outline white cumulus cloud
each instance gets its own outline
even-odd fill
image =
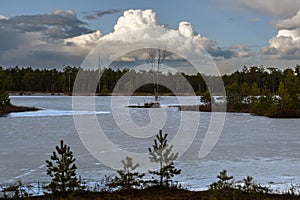
[[[279,58],[292,59],[299,59],[300,53],[300,9],[297,14],[293,17],[278,21],[276,25],[278,29],[278,31],[277,35],[269,40],[269,46],[263,47],[261,51],[263,53],[262,54],[270,56]]]
[[[102,42],[109,41],[113,44],[106,48],[105,52],[113,57],[117,49],[128,46],[133,43],[140,43],[147,44],[143,47],[146,48],[152,44],[158,44],[163,48],[165,48],[172,52],[182,52],[192,54],[196,56],[202,54],[204,48],[213,58],[224,59],[228,59],[234,57],[244,57],[253,56],[253,53],[244,51],[240,53],[236,51],[241,49],[234,49],[232,50],[219,47],[216,42],[195,32],[191,23],[187,22],[180,22],[177,30],[172,29],[168,29],[158,23],[156,13],[152,10],[131,10],[124,11],[124,15],[120,17],[117,22],[112,33],[97,37],[87,37],[84,35],[73,38],[65,39],[65,43],[73,43],[69,48],[76,48],[77,54],[80,48],[86,49],[89,44],[91,49]],[[128,58],[128,56],[121,60],[132,60],[140,58],[144,56],[140,56]],[[89,41],[85,43],[85,39]]]
[[[68,51],[73,53],[74,54],[82,54],[83,52],[83,51],[87,53],[91,50],[91,47],[95,46],[102,36],[102,34],[99,30],[92,33],[86,34],[85,34],[71,38],[66,39],[64,40],[66,47],[64,48]],[[78,45],[81,49],[81,51],[76,50],[76,48],[73,48],[73,46],[78,47]]]
[[[194,32],[192,24],[188,22],[181,22],[179,23],[179,27],[178,29],[181,34],[187,37],[190,37],[194,36]]]
[[[159,26],[157,23],[156,14],[155,12],[149,9],[147,10],[135,10],[131,9],[126,11],[125,11],[123,15],[118,19],[117,23],[114,27],[115,32],[121,33],[122,32],[129,31],[146,27],[155,27]]]
[[[101,32],[99,30],[92,33],[82,35],[71,38],[66,39],[65,42],[68,43],[70,44],[68,45],[73,45],[73,44],[85,47],[85,46],[89,46],[90,44],[94,45],[95,44],[94,42],[99,40],[102,36]]]

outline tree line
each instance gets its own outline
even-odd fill
[[[16,67],[6,68],[0,67],[0,76],[2,87],[7,91],[19,92],[22,93],[23,91],[34,92],[42,92],[46,93],[57,92],[67,93],[72,91],[72,89],[79,67],[65,67],[61,72],[56,69],[33,69],[29,67],[27,68],[19,68],[17,65]]]
[[[259,66],[244,67],[240,70],[228,75],[217,76],[198,74],[191,75],[182,73],[171,74],[153,70],[147,71],[144,70],[136,71],[132,69],[115,69],[108,68],[93,70],[84,70],[79,67],[66,67],[60,71],[53,69],[42,69],[22,68],[17,67],[7,68],[0,67],[0,100],[1,106],[10,103],[7,91],[11,92],[28,93],[40,92],[45,93],[60,93],[71,94],[77,74],[81,72],[83,83],[80,87],[80,91],[89,91],[93,92],[97,95],[109,95],[118,90],[122,94],[130,94],[134,93],[143,95],[148,94],[152,95],[158,91],[160,95],[176,93],[189,93],[194,92],[198,95],[203,95],[204,103],[211,105],[210,97],[206,83],[209,83],[210,89],[214,91],[214,94],[222,93],[223,88],[219,81],[222,77],[226,91],[226,98],[228,111],[241,112],[247,112],[274,117],[300,117],[300,102],[299,98],[300,88],[300,64],[293,68],[289,68],[282,70],[273,67],[266,68]],[[101,73],[100,79],[95,87],[95,77]],[[154,77],[158,84],[152,81]],[[164,87],[169,84],[172,88]],[[141,83],[147,83],[149,84],[139,85]],[[91,91],[91,88],[95,88],[95,90]],[[117,83],[122,80],[121,84]]]
[[[74,67],[66,66],[63,70],[51,69],[44,69],[20,68],[18,66],[7,68],[0,67],[0,89],[13,92],[23,92],[64,93],[68,93],[72,92],[77,73],[82,70],[86,76],[96,77],[94,75],[101,72],[101,78],[99,81],[98,86],[95,93],[108,94],[113,92],[117,83],[122,76],[129,73],[131,78],[125,81],[123,86],[129,91],[136,82],[144,81],[148,77],[150,80],[156,72],[143,70],[137,71],[125,68],[126,69],[115,69],[108,68],[97,70],[84,70],[79,67]],[[223,79],[226,90],[232,92],[235,87],[239,87],[243,95],[257,95],[267,91],[273,94],[278,94],[280,83],[292,78],[296,80],[295,84],[299,84],[300,76],[300,65],[298,65],[294,68],[290,68],[283,70],[273,67],[265,68],[262,66],[254,66],[248,67],[244,66],[243,69],[228,75],[222,75],[221,78]],[[165,74],[161,72],[158,72],[158,80],[163,82],[159,86],[159,93],[167,93],[172,92],[167,88],[162,86],[164,81],[172,81],[175,85],[176,83],[175,92],[181,91],[185,91],[186,88],[181,88],[183,84],[178,80],[178,77],[184,77],[192,88],[196,94],[203,94],[207,89],[206,82],[209,82],[214,91],[221,91],[220,86],[214,84],[215,80],[221,77],[202,74],[198,73],[193,75],[182,73],[173,74],[169,73]],[[153,84],[146,84],[136,89],[136,92],[147,93],[153,93]],[[290,84],[287,89],[292,89]],[[298,93],[299,91],[293,90],[293,92]]]

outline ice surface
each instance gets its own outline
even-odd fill
[[[72,112],[72,98],[63,96],[57,97],[27,97],[11,97],[14,104],[26,106],[33,106],[46,109],[36,112],[16,113],[0,118],[0,185],[12,184],[20,180],[26,184],[48,183],[49,179],[46,174],[45,160],[49,159],[54,147],[59,144],[59,140],[63,139],[73,150],[78,168],[77,174],[88,182],[99,182],[106,175],[115,174],[115,170],[110,169],[91,156],[79,139],[73,120],[73,114],[84,115],[96,115],[99,123],[111,142],[126,150],[134,152],[147,152],[147,148],[152,145],[154,136],[146,139],[134,138],[122,133],[115,123],[111,110],[111,97],[96,97],[95,111]],[[228,113],[222,133],[217,144],[205,159],[198,159],[198,152],[208,127],[211,115],[201,112],[200,116],[199,129],[195,138],[188,151],[176,161],[176,166],[182,169],[182,174],[178,177],[178,181],[189,188],[194,190],[205,189],[213,182],[217,180],[216,176],[224,169],[237,180],[243,180],[247,175],[252,176],[256,182],[283,191],[288,189],[292,184],[300,184],[300,119],[273,119],[265,117],[253,116],[249,114],[237,113]],[[177,131],[181,118],[181,113],[175,109],[168,109],[164,108],[166,113],[167,119],[163,129],[169,134],[170,140]],[[140,126],[145,126],[150,122],[149,109],[131,109],[130,113],[133,120]],[[176,97],[161,97],[162,105],[178,104]],[[149,97],[132,97],[130,101],[132,103],[147,101]],[[187,105],[194,101],[194,97],[182,97]],[[157,133],[154,129],[153,135]],[[118,97],[121,101],[123,97]]]

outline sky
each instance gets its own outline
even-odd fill
[[[230,73],[240,69],[244,66],[262,65],[266,67],[276,67],[280,68],[293,67],[300,63],[300,0],[294,0],[209,0],[174,0],[170,1],[164,0],[88,0],[84,1],[64,0],[0,0],[0,66],[9,67],[57,68],[61,69],[68,65],[73,66],[80,66],[89,53],[100,44],[106,44],[104,52],[113,57],[119,49],[125,49],[133,44],[142,43],[145,47],[156,45],[160,45],[172,52],[183,55],[201,56],[203,48],[212,59],[222,73]],[[145,55],[134,56],[128,55],[118,58],[124,61],[132,61],[143,59]]]

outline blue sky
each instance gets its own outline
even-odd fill
[[[196,35],[206,38],[209,42],[205,47],[214,58],[218,66],[226,73],[233,71],[244,65],[252,65],[261,64],[269,66],[285,67],[289,66],[293,67],[297,64],[300,53],[300,25],[297,21],[300,2],[295,0],[282,1],[278,0],[253,1],[241,0],[213,0],[209,1],[201,0],[189,0],[185,1],[179,0],[166,1],[146,0],[90,0],[86,1],[62,0],[1,0],[0,17],[0,65],[7,67],[16,65],[38,67],[61,67],[62,63],[69,65],[79,65],[88,52],[87,46],[79,53],[74,54],[70,48],[64,48],[63,44],[67,39],[92,33],[100,29],[101,37],[117,31],[113,30],[118,20],[127,10],[132,9],[142,10],[151,9],[158,25],[163,25],[172,30],[178,30],[179,23],[183,21],[189,22]],[[131,13],[132,16],[142,14],[136,13]],[[222,56],[226,53],[232,56]],[[148,26],[147,21],[143,25]],[[79,43],[72,41],[75,45]]]

